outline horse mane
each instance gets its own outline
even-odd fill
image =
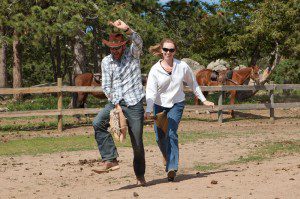
[[[250,66],[240,69],[241,71],[248,70],[252,67]]]
[[[247,71],[247,73],[249,69],[252,69],[252,66],[250,66],[237,70],[234,71],[239,73],[240,71],[242,73]]]

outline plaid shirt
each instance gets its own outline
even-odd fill
[[[120,61],[115,60],[111,54],[103,58],[101,65],[102,71],[102,87],[104,92],[107,97],[114,105],[119,103],[123,99],[128,106],[136,105],[145,95],[142,83],[140,66],[140,62],[139,58],[142,52],[142,48],[143,42],[140,36],[135,32],[133,32],[130,37],[132,43],[130,47],[125,49]]]

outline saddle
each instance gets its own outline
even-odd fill
[[[211,81],[216,81],[221,83],[224,84],[226,83],[226,80],[231,80],[233,75],[233,70],[229,70],[231,69],[224,71],[212,71],[211,75],[210,79],[211,77]]]
[[[219,76],[219,72],[217,71],[212,71],[210,79],[212,80],[210,81],[217,81]]]
[[[229,69],[231,70],[227,70],[225,74],[226,79],[232,79],[233,74],[233,70]]]

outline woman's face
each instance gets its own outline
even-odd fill
[[[163,45],[162,50],[161,48],[162,52],[164,61],[165,60],[172,60],[174,58],[175,50],[175,46],[174,44],[169,42],[165,42]]]

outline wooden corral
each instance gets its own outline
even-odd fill
[[[219,96],[218,105],[214,107],[214,111],[218,111],[218,121],[223,123],[223,110],[245,110],[268,109],[270,110],[270,118],[273,122],[275,118],[274,109],[279,108],[285,108],[300,107],[300,102],[286,103],[274,103],[274,90],[300,90],[300,84],[272,84],[270,85],[260,85],[250,86],[246,85],[232,86],[228,86],[224,85],[220,86],[201,86],[201,91],[217,91],[221,94]],[[58,131],[62,132],[63,128],[63,123],[62,118],[66,115],[89,114],[96,114],[99,112],[99,108],[70,109],[63,109],[62,104],[63,92],[103,92],[102,87],[95,87],[91,86],[87,87],[63,86],[61,79],[58,79],[58,83],[57,86],[39,87],[15,88],[0,88],[0,95],[13,94],[21,94],[28,93],[32,94],[37,93],[57,93],[58,101],[57,105],[57,109],[53,110],[42,110],[24,111],[4,112],[0,112],[0,118],[17,117],[40,116],[58,116]],[[252,104],[223,105],[224,96],[226,91],[230,91],[231,90],[249,90],[254,91],[261,90],[265,90],[269,91],[270,98],[268,103]],[[200,106],[187,106],[184,111],[212,110],[210,107]],[[191,92],[191,89],[186,89],[185,92]]]

